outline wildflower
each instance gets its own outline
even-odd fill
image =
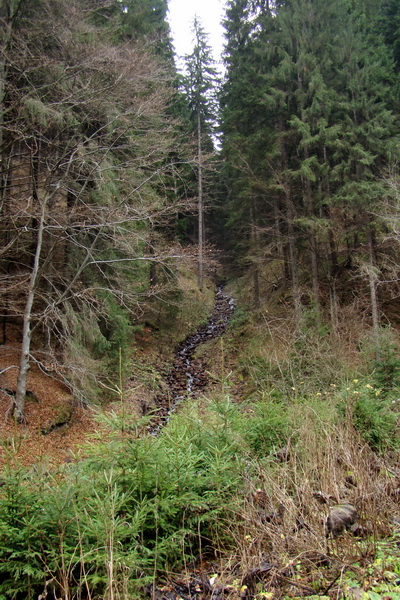
[[[357,384],[359,381],[358,379],[353,379],[353,382]]]
[[[316,395],[317,396],[321,396],[322,395],[321,392],[317,392]]]
[[[346,391],[350,391],[350,389],[352,388],[348,387],[347,386]]]
[[[373,389],[373,388],[370,384],[366,384],[365,387],[369,389]]]

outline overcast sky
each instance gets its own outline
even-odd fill
[[[192,24],[195,14],[199,17],[204,30],[209,35],[208,40],[214,51],[214,57],[217,62],[221,62],[221,56],[224,40],[222,27],[220,23],[224,13],[225,0],[169,0],[169,20],[175,49],[177,56],[183,56],[191,53],[193,46]]]

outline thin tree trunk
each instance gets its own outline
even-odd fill
[[[0,211],[0,217],[4,231],[3,245],[3,249],[7,248],[12,242],[11,238],[10,213],[10,192],[12,185],[12,158],[13,146],[11,146],[10,156],[5,160],[1,160],[0,168],[4,171],[1,173],[2,179],[2,188],[0,191],[1,198]],[[2,339],[0,343],[3,345],[6,344],[7,338],[8,305],[9,303],[9,294],[6,294],[4,300],[4,306],[2,318]],[[12,269],[12,262],[9,258],[5,258],[5,271],[8,276]]]
[[[9,2],[5,0],[0,0],[0,35],[1,39],[0,54],[0,146],[1,158],[3,159],[4,124],[4,114],[5,108],[4,104],[5,98],[6,66],[6,52],[11,36],[11,10]],[[1,169],[1,173],[3,174],[3,169]]]
[[[334,234],[331,222],[331,211],[326,207],[322,209],[322,216],[328,218],[330,222],[328,232],[328,239],[326,253],[329,266],[328,274],[330,306],[330,315],[332,331],[335,336],[338,334],[339,326],[339,306],[336,287],[336,279],[339,266]],[[325,177],[324,180],[320,181],[321,191],[325,192],[325,196],[329,201],[331,194],[329,177]],[[328,158],[326,145],[323,149],[324,161],[327,166],[328,164]]]
[[[287,185],[285,187],[285,196],[288,225],[288,250],[291,275],[294,304],[297,325],[299,324],[302,317],[302,313],[300,297],[300,292],[298,272],[297,255],[295,245],[293,219],[293,210],[290,191]]]
[[[331,276],[335,276],[337,273],[339,264],[338,263],[338,258],[337,253],[334,236],[333,232],[331,228],[329,228],[328,234],[329,246],[330,266],[330,270]]]
[[[284,277],[287,282],[291,277],[290,265],[289,250],[288,243],[285,243],[283,247],[283,258],[284,262],[283,266],[284,270]]]
[[[7,67],[7,52],[10,44],[12,33],[12,25],[13,17],[19,9],[21,4],[21,0],[13,6],[10,0],[0,0],[0,99],[0,213],[3,217],[8,192],[7,189],[10,184],[10,176],[12,149],[6,157],[5,144],[5,107],[6,89]],[[5,309],[2,319],[2,343],[6,344],[7,309]],[[8,242],[9,231],[6,227],[6,246]],[[7,260],[7,273],[10,268],[10,262]]]
[[[318,269],[317,246],[317,241],[315,233],[313,229],[310,229],[308,237],[309,241],[312,282],[313,294],[315,305],[318,315],[320,315],[320,300],[319,277]],[[309,179],[305,178],[304,184],[305,198],[305,202],[308,216],[310,220],[314,217],[314,204],[312,194],[311,183]],[[304,147],[304,158],[307,159],[309,158],[308,150]]]
[[[379,314],[377,294],[376,287],[377,279],[378,279],[375,267],[374,265],[373,236],[371,227],[368,227],[367,232],[367,239],[369,262],[368,275],[370,292],[371,308],[372,322],[373,326],[373,330],[376,340],[378,340],[380,323],[379,320]]]
[[[331,324],[332,330],[334,335],[337,335],[339,327],[338,312],[338,302],[336,290],[336,285],[335,280],[333,277],[330,282],[329,292],[330,294],[330,310]]]
[[[295,315],[297,324],[300,324],[302,316],[302,310],[301,306],[297,258],[293,220],[293,208],[290,189],[288,182],[286,180],[283,185],[287,225],[288,243],[288,253],[294,304]],[[281,119],[280,124],[281,137],[280,135],[280,150],[283,170],[287,171],[287,160],[286,151],[283,138],[284,128],[283,123]]]
[[[259,310],[260,306],[260,295],[259,276],[258,253],[260,249],[259,246],[259,237],[255,221],[255,212],[254,207],[255,206],[251,205],[250,210],[250,222],[251,252],[254,257],[253,262],[253,288],[254,308]]]
[[[30,363],[31,328],[32,308],[38,279],[43,240],[44,226],[45,221],[46,201],[43,201],[42,208],[37,234],[37,241],[34,262],[29,282],[28,291],[23,320],[23,327],[22,344],[20,361],[15,400],[15,410],[14,412],[16,420],[21,424],[25,419],[25,403],[27,379]]]
[[[317,312],[320,314],[320,299],[319,276],[318,269],[317,246],[317,241],[314,232],[311,232],[309,238],[310,246],[311,264],[312,280],[313,292],[314,300]]]
[[[4,141],[5,111],[6,78],[7,72],[6,51],[8,47],[11,35],[11,11],[10,4],[4,0],[0,0],[0,38],[1,42],[0,47],[0,187],[1,201],[0,206],[3,206],[6,185],[7,171],[6,165],[7,159],[5,154]]]
[[[279,202],[278,198],[274,198],[273,202],[274,220],[274,225],[275,239],[276,249],[279,259],[284,259],[284,253],[282,237],[281,226],[280,219],[281,221],[281,216],[280,211]]]
[[[204,211],[203,188],[202,158],[201,137],[201,120],[200,111],[198,111],[197,131],[198,153],[198,287],[201,292],[203,288],[204,262]]]
[[[156,261],[151,259],[149,267],[149,286],[150,288],[154,288],[158,285],[157,268]],[[150,236],[148,244],[148,250],[149,256],[154,256],[155,253],[154,248],[154,240],[152,234],[150,234]]]

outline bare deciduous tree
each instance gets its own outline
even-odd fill
[[[0,232],[0,278],[3,284],[0,299],[3,316],[22,323],[22,346],[15,406],[17,420],[23,421],[27,374],[31,357],[32,332],[45,337],[50,355],[65,348],[84,315],[91,314],[97,323],[110,321],[108,306],[111,301],[131,315],[138,314],[145,299],[161,290],[148,288],[149,277],[144,272],[150,263],[167,261],[168,249],[146,251],[153,227],[162,226],[178,209],[174,196],[167,192],[166,175],[176,168],[169,158],[175,145],[174,124],[167,111],[171,96],[170,74],[145,46],[129,42],[111,43],[108,31],[93,24],[90,11],[82,11],[84,3],[77,1],[68,4],[44,0],[36,7],[27,2],[16,27],[10,34],[10,49],[2,73],[6,74],[1,102],[6,98],[7,111],[2,113],[2,179],[7,182],[3,196],[3,226]],[[49,32],[44,41],[43,31]]]

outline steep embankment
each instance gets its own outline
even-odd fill
[[[16,425],[12,416],[13,397],[15,393],[19,359],[18,344],[0,347],[0,372],[2,369],[0,385],[0,435],[2,442],[0,449],[0,463],[4,462],[10,454],[24,464],[31,464],[44,459],[55,464],[69,459],[96,426],[93,411],[76,403],[65,385],[39,367],[34,361],[28,375],[26,412],[27,420],[24,425]]]
[[[0,373],[2,378],[0,384],[0,434],[4,444],[0,456],[0,461],[4,461],[8,453],[7,446],[24,464],[31,464],[43,458],[55,464],[68,460],[95,431],[101,428],[96,416],[103,412],[113,411],[118,414],[120,408],[114,398],[110,397],[102,406],[84,407],[77,403],[66,386],[42,368],[39,362],[33,361],[28,377],[27,420],[23,426],[17,426],[12,419],[12,406],[16,385],[19,357],[17,342],[0,348]],[[208,379],[206,373],[206,361],[204,357],[195,357],[196,349],[203,344],[222,335],[231,316],[235,309],[235,300],[220,287],[216,291],[214,308],[206,323],[200,326],[178,345],[171,369],[166,374],[162,392],[157,393],[154,402],[149,402],[150,391],[145,392],[144,405],[150,404],[155,414],[147,430],[155,435],[186,396],[194,396],[206,387]],[[132,403],[127,402],[123,408],[133,414],[139,414],[139,400],[134,398]],[[147,349],[149,356],[156,341],[152,339]],[[142,360],[146,361],[146,349]]]
[[[227,376],[222,386],[205,386],[207,373],[215,370],[218,345],[211,340],[224,332],[235,303],[221,291],[210,319],[182,342],[164,370],[157,368],[159,387],[152,397],[143,384],[147,371],[135,367],[137,394],[160,403],[152,434],[165,424],[160,435],[146,435],[145,426],[153,414],[138,420],[131,412],[133,406],[122,389],[118,407],[125,412],[109,411],[107,436],[100,432],[82,460],[51,469],[33,468],[16,477],[12,469],[4,469],[0,498],[1,531],[4,537],[0,555],[4,578],[0,591],[7,594],[17,572],[21,595],[39,596],[44,584],[69,590],[69,597],[114,597],[198,600],[253,600],[316,595],[333,600],[345,594],[352,599],[398,598],[398,504],[400,489],[398,453],[394,389],[378,387],[376,370],[367,380],[354,375],[350,381],[338,372],[334,383],[320,342],[318,372],[312,369],[318,331],[295,332],[282,338],[283,320],[264,310],[269,319],[243,309],[244,299],[231,319],[225,346],[221,347],[221,361],[245,387],[238,403]],[[339,538],[326,540],[324,524],[330,505],[346,499],[357,513],[357,531],[342,531]],[[271,362],[278,339],[288,340],[286,362],[282,350],[277,370]],[[141,356],[142,365],[155,369],[148,351]],[[36,435],[40,439],[60,439],[56,428],[46,436]],[[159,330],[150,342],[154,348]],[[208,364],[200,358],[206,353]]]

